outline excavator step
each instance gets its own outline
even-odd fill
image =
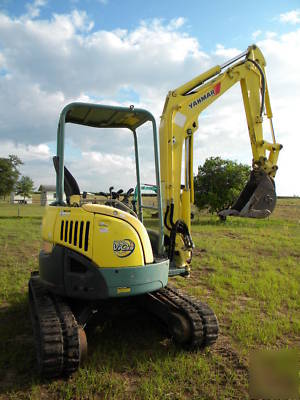
[[[170,266],[168,275],[169,277],[174,276],[179,276],[177,275],[184,276],[188,274],[188,273],[186,269],[187,268],[181,268],[171,267]]]

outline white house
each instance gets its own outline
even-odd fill
[[[25,197],[25,200],[23,195],[17,194],[13,192],[11,192],[10,197],[10,204],[17,204],[15,203],[22,204],[32,204],[32,197]]]

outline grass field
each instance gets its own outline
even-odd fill
[[[28,313],[27,282],[31,271],[37,269],[37,259],[40,243],[40,227],[43,208],[38,206],[20,206],[18,219],[18,206],[0,205],[0,399],[179,399],[248,399],[248,381],[249,359],[251,351],[265,349],[296,348],[299,344],[300,322],[299,310],[300,254],[300,199],[280,199],[276,211],[269,220],[228,219],[226,223],[220,223],[217,218],[206,215],[197,216],[192,228],[193,238],[197,247],[194,251],[192,277],[188,279],[177,278],[173,281],[177,286],[207,302],[216,311],[220,324],[220,338],[213,348],[204,352],[188,353],[178,349],[153,320],[143,315],[131,320],[116,321],[96,330],[89,342],[89,357],[84,366],[68,380],[40,381],[36,373],[31,327]]]

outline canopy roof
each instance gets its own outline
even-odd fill
[[[54,185],[45,185],[41,184],[38,190],[38,191],[43,192],[52,191],[50,192],[55,192],[56,190],[56,186]]]
[[[126,128],[134,130],[148,121],[154,121],[154,118],[152,114],[146,110],[142,109],[134,109],[134,107],[121,107],[84,103],[72,103],[67,105],[62,112],[62,116],[65,115],[65,122],[79,124],[93,127],[104,128]]]

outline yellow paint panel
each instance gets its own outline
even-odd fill
[[[53,242],[54,242],[54,230],[56,218],[57,215],[59,210],[57,207],[47,206],[46,207],[46,211],[43,219],[42,226],[42,239],[46,241]]]
[[[119,210],[115,208],[103,205],[91,204],[83,204],[82,209],[92,213],[102,214],[126,221],[136,230],[141,241],[142,242],[145,259],[146,264],[153,263],[153,256],[152,249],[149,237],[145,227],[137,218],[130,214],[124,211]]]
[[[139,237],[135,229],[130,224],[125,221],[105,215],[95,214],[94,221],[94,230],[93,235],[94,239],[93,258],[94,262],[101,267],[123,267],[140,266],[144,265],[144,259],[143,248]]]
[[[43,221],[42,234],[43,239],[53,243],[58,244],[71,249],[87,257],[100,267],[132,267],[145,265],[145,263],[153,263],[153,258],[151,244],[147,233],[143,225],[134,217],[125,212],[106,206],[86,205],[82,207],[63,207],[49,206],[46,211]]]
[[[80,253],[91,259],[92,257],[93,238],[92,234],[93,230],[93,215],[77,207],[54,207],[57,211],[54,234],[54,243],[67,247]]]

